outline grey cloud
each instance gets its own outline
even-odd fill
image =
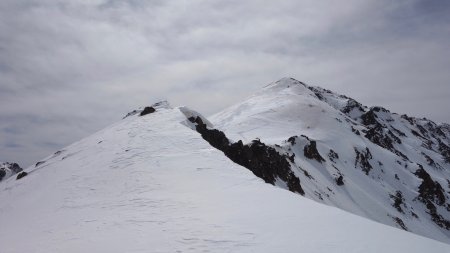
[[[448,25],[450,5],[445,1],[432,0],[368,1],[353,0],[342,2],[330,1],[294,0],[271,2],[257,0],[243,1],[193,1],[87,0],[72,1],[52,0],[5,0],[0,2],[0,152],[3,159],[30,164],[62,147],[87,135],[119,119],[130,110],[166,98],[174,105],[188,105],[206,114],[211,114],[248,96],[267,83],[288,76],[343,93],[369,105],[381,105],[398,112],[449,122],[450,118],[443,108],[450,107],[449,97],[450,29]]]

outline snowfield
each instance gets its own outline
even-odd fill
[[[167,104],[156,108],[156,112],[144,116],[134,113],[115,124],[86,138],[50,155],[35,166],[25,169],[28,175],[17,181],[14,176],[0,183],[0,253],[49,252],[217,252],[341,252],[345,253],[358,252],[419,252],[450,253],[450,245],[446,244],[372,221],[328,205],[324,205],[281,188],[266,183],[247,169],[232,162],[220,151],[208,144],[188,121],[187,117],[199,114],[185,107],[171,109]],[[236,133],[233,138],[249,137],[252,126],[248,125],[244,132]],[[349,204],[356,213],[355,203],[343,198],[342,206]],[[269,139],[275,143],[285,138],[281,133]],[[326,138],[327,134],[309,134],[315,138]],[[305,196],[312,193],[310,188]]]

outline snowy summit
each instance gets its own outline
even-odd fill
[[[304,252],[450,252],[450,176],[449,125],[397,114],[380,107],[368,108],[349,98],[287,77],[266,86],[244,101],[208,118],[187,107],[172,107],[165,101],[133,111],[119,122],[52,154],[25,170],[24,177],[10,177],[0,182],[0,252]]]

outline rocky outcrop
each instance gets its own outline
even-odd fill
[[[313,159],[321,163],[325,161],[318,151],[317,148],[316,141],[312,140],[310,140],[310,143],[304,147],[304,155],[306,158]]]
[[[439,226],[447,230],[450,230],[450,221],[446,219],[439,213],[435,204],[440,206],[444,206],[446,200],[442,186],[438,182],[433,180],[431,177],[424,169],[420,164],[418,169],[415,173],[415,175],[422,179],[422,183],[419,187],[419,194],[418,199],[424,203],[433,221]]]
[[[18,180],[28,175],[28,173],[23,171],[18,174],[17,175],[16,180]]]
[[[11,163],[5,162],[7,163],[0,163],[0,181],[4,180],[24,170],[16,163]]]
[[[257,176],[262,179],[267,183],[274,185],[278,179],[284,181],[290,191],[304,195],[305,193],[300,184],[300,180],[291,169],[290,161],[291,157],[286,154],[281,154],[273,147],[267,145],[258,140],[253,140],[250,144],[245,144],[240,140],[234,143],[231,142],[222,131],[208,128],[203,122],[200,116],[187,118],[189,121],[195,124],[197,132],[201,133],[202,138],[206,140],[210,145],[224,152],[227,157],[234,162],[250,170]]]
[[[153,107],[145,107],[144,109],[140,114],[140,116],[143,116],[148,114],[153,113],[156,111]]]
[[[390,198],[395,202],[391,205],[396,208],[398,212],[403,213],[404,213],[403,208],[402,210],[402,206],[406,205],[404,203],[405,200],[401,191],[396,191],[395,194],[389,194]]]
[[[372,155],[369,149],[366,147],[367,148],[363,151],[361,151],[356,148],[354,148],[355,154],[356,152],[355,164],[355,168],[359,167],[358,166],[368,175],[369,173],[373,168],[369,161],[370,160],[372,159]]]
[[[168,101],[164,100],[153,104],[151,106],[147,106],[142,109],[143,108],[140,108],[136,110],[134,110],[126,114],[123,118],[124,119],[131,116],[138,114],[140,115],[138,116],[144,116],[148,114],[153,113],[160,109],[168,109],[172,108]]]
[[[337,185],[341,186],[344,185],[343,177],[341,174],[339,177],[335,179]]]
[[[438,182],[433,180],[431,177],[424,169],[421,165],[419,165],[419,169],[415,172],[415,175],[421,179],[422,179],[422,183],[419,187],[419,199],[423,202],[431,201],[441,206],[444,205],[446,199],[445,198],[444,191],[442,187]]]

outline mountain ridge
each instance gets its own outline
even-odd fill
[[[292,170],[300,180],[308,198],[349,211],[376,221],[444,241],[448,241],[449,231],[450,206],[448,201],[450,188],[448,154],[449,135],[447,124],[437,124],[429,120],[390,113],[387,109],[377,106],[369,108],[350,98],[321,88],[309,86],[292,78],[285,78],[268,85],[248,99],[210,117],[214,125],[235,140],[240,139],[247,143],[256,138],[267,144],[280,147],[280,152],[292,158]],[[438,230],[434,238],[428,230]],[[434,224],[420,224],[430,220]],[[362,173],[367,178],[360,178]]]
[[[424,163],[421,168],[413,162],[414,158],[393,140],[392,147],[408,156],[409,161],[365,136],[376,123],[363,125],[360,116],[352,118],[321,100],[305,83],[283,79],[277,85],[268,86],[240,104],[207,118],[187,107],[171,107],[167,101],[135,110],[118,122],[51,155],[25,170],[29,175],[18,180],[10,178],[0,184],[0,223],[9,230],[0,230],[0,242],[5,252],[76,252],[85,251],[108,252],[177,252],[213,251],[218,252],[296,252],[300,249],[309,252],[328,252],[332,249],[339,252],[449,252],[448,232],[437,223],[445,227],[445,207],[448,202],[448,189],[445,183],[447,164],[437,158],[436,152],[428,150],[426,154],[444,169]],[[433,138],[430,147],[439,151],[438,130],[432,125],[422,127],[428,132],[422,133],[416,125],[414,131]],[[392,131],[381,114],[386,112],[373,110],[376,122]],[[379,222],[447,243],[442,243],[386,226]],[[419,141],[409,142],[401,135],[402,144],[416,145]],[[440,130],[447,136],[446,127]],[[422,163],[428,159],[422,155]]]

